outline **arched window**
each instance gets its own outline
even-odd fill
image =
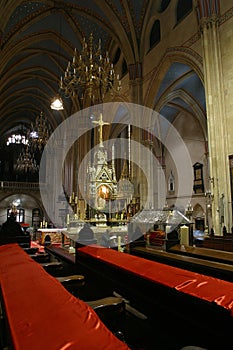
[[[119,47],[116,52],[113,60],[112,63],[115,65],[118,61],[120,57],[121,53],[121,49]]]
[[[155,20],[155,21],[152,27],[150,34],[150,48],[151,48],[157,44],[159,42],[160,42],[161,37],[160,28],[160,22],[159,20]]]
[[[192,11],[192,0],[179,0],[177,4],[177,22],[181,21],[188,13]]]
[[[169,5],[171,0],[161,0],[161,2],[159,8],[159,12],[161,12],[165,11],[168,6]]]
[[[41,216],[41,212],[39,208],[35,208],[33,209],[32,210],[32,227],[40,228],[38,227],[40,227],[40,223],[42,219]]]
[[[128,71],[128,69],[127,64],[125,59],[124,58],[122,65],[122,76],[124,76]]]
[[[20,223],[23,223],[25,219],[25,210],[21,208],[17,209],[17,207],[14,211],[15,213],[16,221]],[[12,207],[11,209],[7,209],[7,218],[9,218],[12,211]]]
[[[168,190],[171,194],[172,191],[172,194],[175,190],[175,178],[172,172],[172,170],[171,170],[168,181]]]

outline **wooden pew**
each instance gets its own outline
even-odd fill
[[[233,265],[233,253],[225,251],[217,250],[206,248],[201,247],[185,246],[178,244],[176,246],[170,247],[169,252],[182,255],[190,256],[216,262],[222,263],[226,263],[232,265]]]
[[[153,320],[156,318],[159,322],[161,328],[165,326],[167,334],[176,334],[178,338],[183,336],[182,331],[189,335],[190,345],[194,337],[198,345],[204,348],[213,349],[230,349],[232,345],[233,309],[233,284],[225,281],[163,264],[105,248],[92,246],[88,247],[77,248],[76,257],[76,263],[83,266],[95,273],[101,275],[104,283],[112,284],[112,288],[126,299],[130,301],[130,304]],[[160,332],[159,326],[154,332]]]
[[[160,262],[168,265],[177,267],[191,271],[222,279],[233,283],[233,265],[204,259],[183,254],[175,254],[175,252],[171,252],[163,251],[149,247],[133,247],[130,251],[132,255],[133,255],[150,260]]]
[[[39,350],[44,349],[55,350],[62,349],[77,350],[96,349],[127,350],[128,346],[115,337],[106,327],[101,321],[93,309],[84,302],[76,298],[66,291],[62,285],[53,277],[47,273],[47,272],[16,244],[11,244],[0,247],[0,271],[1,303],[9,332],[9,337],[3,346],[16,350]]]
[[[205,237],[205,239],[201,241],[197,241],[197,245],[201,247],[206,248],[226,251],[233,252],[233,240],[232,235],[228,234],[227,236],[215,236]]]
[[[23,235],[23,234],[20,236],[4,236],[3,234],[1,235],[0,236],[0,246],[3,245],[14,243],[20,244],[19,245],[23,248],[29,248],[31,240],[30,235]]]

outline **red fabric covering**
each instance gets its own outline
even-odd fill
[[[38,252],[40,253],[44,253],[45,252],[44,248],[45,247],[39,244],[39,243],[35,241],[31,241],[30,247],[33,248],[38,248]]]
[[[39,264],[35,262],[16,244],[11,244],[0,247],[0,283],[7,316],[15,350],[40,350],[44,349],[55,350],[92,350],[96,349],[101,350],[105,349],[114,350],[128,349],[128,347],[114,336],[105,326],[100,320],[96,314],[87,304],[82,301],[77,299],[64,289],[60,283],[54,278],[45,272]]]
[[[23,227],[28,227],[31,226],[27,223],[20,223],[20,226]]]
[[[138,257],[123,253],[110,249],[92,246],[86,246],[78,249],[78,252],[82,254],[86,254],[95,258],[122,269],[159,284],[167,286],[188,294],[208,301],[213,302],[230,311],[231,316],[233,316],[233,283],[221,280],[189,271],[148,260]]]

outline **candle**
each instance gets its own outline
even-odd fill
[[[69,214],[67,214],[67,217],[66,222],[68,226],[70,222],[69,219]]]
[[[121,236],[118,236],[118,251],[121,251]]]
[[[184,225],[180,227],[180,244],[183,245],[187,245],[188,247],[189,243],[189,228],[186,226]]]

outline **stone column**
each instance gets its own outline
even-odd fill
[[[209,7],[205,6],[207,1],[198,1],[198,18],[200,26],[203,52],[204,79],[206,98],[207,124],[208,128],[209,158],[209,165],[211,192],[213,196],[212,207],[212,216],[213,228],[216,235],[221,235],[223,225],[227,227],[228,232],[230,232],[231,224],[231,215],[228,204],[231,198],[230,189],[230,179],[229,168],[228,151],[226,125],[227,127],[225,108],[225,103],[222,76],[222,66],[221,51],[219,33],[219,8],[216,6]]]
[[[129,76],[129,83],[131,102],[137,104],[142,105],[143,98],[142,87],[142,62],[137,62],[128,66]],[[135,193],[141,197],[140,203],[141,207],[143,204],[144,206],[145,194],[142,199],[142,194],[146,192],[145,185],[142,174],[142,169],[137,168],[131,163],[131,179],[134,184],[135,188],[139,189],[140,193]],[[141,130],[137,129],[132,125],[132,139],[138,142],[142,141],[142,134]],[[140,119],[141,115],[136,117]],[[139,154],[139,158],[143,156]],[[133,162],[133,157],[132,160]]]

